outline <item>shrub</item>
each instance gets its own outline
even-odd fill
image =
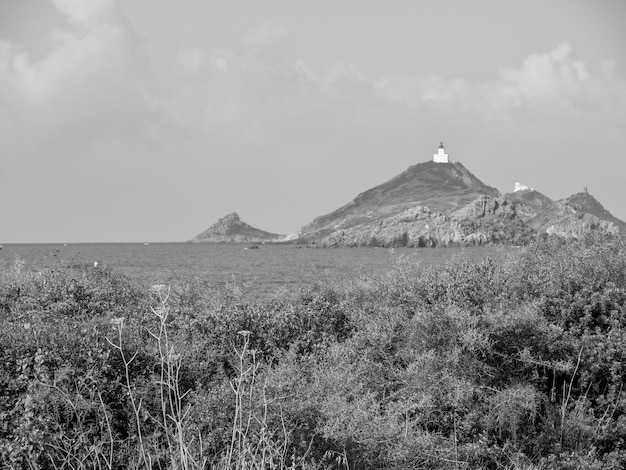
[[[0,270],[0,462],[12,468],[244,468],[622,468],[626,462],[626,324],[626,253],[622,240],[613,238],[568,241],[550,238],[514,251],[504,262],[455,260],[434,269],[424,269],[413,256],[400,257],[383,276],[363,275],[332,285],[322,284],[299,293],[251,302],[234,283],[218,290],[198,278],[144,291],[111,270],[64,264],[32,269],[19,262]]]

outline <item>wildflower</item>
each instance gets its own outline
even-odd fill
[[[154,284],[156,285],[152,285],[149,290],[153,293],[158,294],[166,289],[167,286],[163,284]]]
[[[125,319],[124,317],[119,317],[115,318],[112,318],[110,321],[111,324],[115,326],[122,326]]]

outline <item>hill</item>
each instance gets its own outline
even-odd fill
[[[190,242],[197,243],[261,243],[275,241],[283,237],[282,235],[264,231],[253,227],[242,221],[237,213],[233,212],[220,219],[209,228],[190,240]]]
[[[416,206],[396,215],[372,224],[362,224],[345,229],[336,230],[318,240],[317,244],[324,247],[339,246],[427,247],[437,247],[495,244],[524,244],[534,236],[534,232],[528,229],[516,212],[515,206],[509,203],[505,198],[483,195],[458,210],[434,211],[425,206]]]
[[[541,215],[549,213],[554,204],[554,201],[538,191],[532,190],[523,190],[505,194],[505,198],[512,204],[515,205],[518,215],[524,222],[528,222],[533,219]]]
[[[453,210],[464,206],[480,196],[499,196],[498,190],[483,183],[460,163],[446,163],[424,162],[412,166],[397,176],[382,184],[360,194],[351,202],[328,214],[318,217],[300,230],[300,240],[306,242],[314,242],[338,230],[344,230],[363,224],[372,224],[397,215],[416,206],[424,206],[433,211],[442,211]]]
[[[612,223],[619,228],[620,233],[626,234],[626,222],[623,221],[614,216],[607,210],[606,210],[597,199],[587,192],[581,192],[573,195],[562,202],[566,204],[578,211],[597,217],[598,219]]]
[[[504,195],[508,200],[515,204],[517,212],[527,225],[539,233],[556,234],[567,237],[580,237],[589,231],[598,229],[614,234],[618,233],[626,234],[626,223],[615,217],[601,205],[597,199],[586,192],[581,192],[557,201],[553,201],[539,192],[530,190],[525,190]]]
[[[502,195],[495,189],[483,183],[460,163],[444,163],[426,162],[412,166],[396,177],[359,195],[351,202],[328,214],[318,217],[302,228],[297,241],[301,243],[311,243],[326,247],[333,246],[459,246],[493,244],[525,244],[536,238],[551,235],[573,238],[580,238],[594,231],[616,234],[626,234],[626,224],[612,215],[592,196],[586,193],[579,193],[555,202],[538,191],[524,190]]]

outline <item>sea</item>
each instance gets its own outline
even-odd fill
[[[494,247],[439,248],[313,248],[294,245],[192,244],[188,243],[91,243],[87,244],[4,244],[0,252],[0,266],[8,267],[18,259],[33,267],[58,266],[63,263],[106,266],[129,277],[146,289],[155,284],[166,284],[200,276],[210,285],[220,288],[226,285],[237,285],[247,297],[256,299],[281,294],[296,293],[317,284],[330,283],[362,274],[383,274],[402,258],[404,262],[416,263],[424,267],[441,265],[456,257],[478,260],[490,257],[500,261],[512,248]]]

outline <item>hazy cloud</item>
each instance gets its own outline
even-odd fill
[[[0,41],[0,105],[6,108],[20,127],[32,138],[46,145],[51,144],[68,145],[104,134],[122,132],[141,109],[141,71],[138,46],[131,29],[115,9],[112,1],[83,2],[76,0],[55,0],[54,3],[75,27],[70,31],[55,30],[50,34],[48,50],[43,57],[35,59],[18,46],[4,41]]]
[[[185,70],[189,72],[198,72],[203,66],[205,61],[203,52],[197,47],[193,47],[191,48],[183,48],[179,49],[177,56],[178,62],[182,67]]]
[[[248,45],[259,48],[273,47],[282,43],[289,39],[290,33],[287,28],[269,23],[264,23],[244,36],[244,40]]]
[[[605,74],[593,75],[585,62],[571,59],[572,49],[566,41],[548,53],[530,55],[519,68],[501,68],[499,80],[484,88],[487,101],[504,112],[513,111],[522,108],[535,114],[544,114],[568,116],[586,116],[595,114],[601,111],[614,112],[624,108],[624,84]]]
[[[576,56],[569,42],[564,42],[551,51],[529,55],[519,67],[502,67],[493,81],[476,85],[459,78],[445,78],[435,74],[398,75],[383,77],[369,77],[354,63],[340,62],[322,71],[313,72],[301,61],[276,53],[291,36],[286,28],[266,23],[244,36],[248,51],[206,50],[196,45],[179,48],[171,64],[148,64],[133,31],[112,0],[53,0],[54,5],[67,17],[73,27],[66,31],[56,30],[51,34],[47,54],[36,60],[16,45],[0,40],[0,103],[16,121],[17,125],[42,142],[69,145],[133,132],[134,138],[196,138],[202,141],[219,138],[223,145],[241,138],[256,143],[286,140],[282,133],[285,128],[304,141],[315,140],[322,129],[333,134],[353,135],[358,131],[384,133],[395,127],[407,128],[406,119],[421,122],[436,119],[475,123],[478,118],[494,123],[504,120],[537,121],[542,116],[576,117],[606,113],[623,113],[626,94],[624,84],[615,74],[615,63],[607,60],[598,74]]]
[[[51,0],[58,10],[67,17],[69,21],[75,24],[83,24],[92,22],[112,13],[115,9],[116,5],[114,0]]]

